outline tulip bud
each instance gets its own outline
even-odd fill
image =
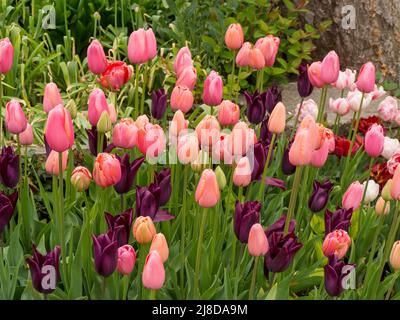
[[[354,181],[348,188],[344,194],[342,200],[342,207],[348,210],[349,209],[353,209],[353,211],[357,210],[360,207],[364,191],[364,186],[360,183],[358,181]]]
[[[151,243],[150,252],[153,251],[157,251],[161,258],[163,263],[167,261],[169,254],[169,250],[167,242],[165,236],[161,233],[157,233],[154,237]]]
[[[298,91],[299,95],[303,98],[310,96],[313,90],[313,87],[309,79],[308,74],[307,68],[307,64],[303,63],[299,66],[299,75],[297,83]]]
[[[393,269],[398,270],[400,270],[400,241],[396,241],[393,245],[390,256],[390,263]]]
[[[310,164],[312,159],[313,146],[312,145],[311,138],[309,130],[300,130],[296,135],[293,143],[290,148],[289,153],[289,161],[292,165],[297,166],[302,166]]]
[[[247,42],[245,42],[240,49],[236,57],[236,64],[241,67],[245,67],[249,66],[250,62],[250,55],[252,48],[252,47],[251,43]]]
[[[151,242],[153,238],[156,233],[156,231],[155,227],[151,218],[147,216],[139,216],[135,221],[132,229],[134,238],[135,238],[138,243],[143,244]]]
[[[100,74],[104,72],[106,70],[108,62],[102,46],[100,42],[97,40],[93,40],[89,46],[87,50],[87,54],[88,66],[91,72],[95,74]]]
[[[117,184],[121,178],[121,169],[120,162],[117,157],[113,154],[105,153],[99,153],[96,158],[94,165],[93,172],[93,177],[96,184],[104,188]]]
[[[270,132],[277,134],[279,134],[283,132],[285,128],[286,120],[286,109],[283,103],[279,102],[274,108],[268,121],[268,128]]]
[[[221,191],[222,190],[225,188],[227,181],[226,182],[226,177],[221,167],[219,166],[217,166],[215,170],[215,173],[217,180],[218,185]]]
[[[188,67],[193,67],[193,63],[191,53],[188,47],[186,46],[180,49],[177,54],[174,63],[174,70],[176,74],[176,75],[178,79],[184,69]]]
[[[346,254],[351,244],[351,240],[347,232],[343,230],[339,229],[332,232],[327,235],[323,243],[323,252],[326,257],[333,255],[335,255],[338,259],[342,259]]]
[[[118,258],[117,271],[120,273],[124,275],[130,275],[133,271],[136,260],[136,253],[133,247],[129,245],[124,245],[118,248]]]
[[[382,198],[386,201],[390,201],[394,199],[392,198],[391,194],[391,191],[393,180],[391,179],[389,179],[386,183],[382,190],[381,194]]]
[[[361,67],[356,83],[357,89],[362,92],[365,93],[370,93],[374,91],[375,87],[376,76],[376,72],[374,64],[372,62],[368,62]]]
[[[308,76],[311,83],[314,87],[321,88],[325,86],[325,82],[321,79],[321,71],[322,63],[319,61],[311,64],[308,68]]]
[[[251,181],[251,176],[252,172],[250,162],[248,157],[246,156],[247,157],[242,157],[239,161],[234,171],[233,178],[233,183],[237,186],[239,186],[244,187],[249,185]]]
[[[259,49],[262,53],[264,57],[265,62],[264,63],[265,67],[271,67],[274,65],[277,53],[278,53],[280,43],[280,39],[271,35],[266,36],[266,37],[258,39],[255,44],[255,48]]]
[[[222,100],[223,92],[223,84],[222,79],[218,74],[217,72],[213,71],[211,71],[211,72],[207,77],[204,83],[203,94],[203,99],[204,103],[210,106],[216,106],[220,104]]]
[[[26,130],[19,134],[19,137],[21,145],[32,145],[34,141],[34,139],[32,127],[30,124],[27,124]]]
[[[257,257],[259,256],[263,256],[268,252],[269,248],[268,240],[262,227],[261,224],[255,223],[257,224],[253,224],[250,230],[248,240],[248,250],[250,255],[253,256]]]
[[[6,127],[9,132],[15,134],[19,134],[23,132],[27,127],[27,120],[20,104],[17,100],[12,100],[7,103],[6,108],[6,112],[5,117]]]
[[[163,263],[161,258],[157,251],[152,250],[148,255],[143,269],[142,278],[142,282],[144,287],[148,289],[156,290],[161,289],[165,281],[165,271]]]
[[[52,150],[47,158],[45,165],[45,169],[48,174],[50,175],[54,175],[58,176],[59,174],[59,153],[53,150]],[[68,151],[64,151],[62,154],[62,173],[66,170],[68,158]]]
[[[331,84],[336,82],[339,76],[340,69],[340,65],[339,58],[336,52],[334,51],[330,51],[323,60],[321,66],[321,80],[327,84]]]
[[[74,142],[74,130],[71,117],[69,112],[62,105],[58,105],[50,111],[48,117],[46,125],[45,134],[46,140],[50,148],[58,152],[62,152],[67,150],[71,148]]]
[[[375,207],[375,211],[378,216],[385,215],[386,215],[389,213],[390,209],[390,202],[388,201],[386,201],[381,197],[380,196],[376,203]]]
[[[71,183],[76,189],[79,192],[87,190],[92,179],[92,176],[88,169],[82,166],[77,166],[73,171],[71,175]]]
[[[375,124],[373,124],[369,129],[365,136],[365,144],[364,142],[366,154],[367,153],[370,157],[379,157],[382,152],[384,145],[384,132],[382,126]]]
[[[193,105],[194,99],[193,94],[187,87],[179,86],[175,86],[172,92],[170,104],[171,104],[171,108],[173,111],[180,110],[184,113],[188,112],[192,107]]]
[[[96,127],[97,127],[98,132],[103,133],[105,133],[111,130],[112,126],[111,121],[109,115],[107,111],[103,111],[100,117]]]
[[[215,206],[218,202],[220,198],[220,192],[215,173],[211,169],[207,169],[203,171],[200,180],[196,189],[195,196],[196,201],[201,207],[206,208],[210,208]]]
[[[238,23],[232,23],[228,28],[225,34],[225,43],[229,50],[235,50],[240,49],[244,41],[244,36],[242,28],[240,24]]]
[[[75,101],[72,99],[70,99],[67,103],[65,107],[70,113],[72,119],[75,119],[77,115],[77,107]]]
[[[0,74],[4,74],[8,73],[11,69],[13,64],[14,49],[13,46],[10,41],[9,38],[3,38],[5,39],[0,39]]]
[[[51,82],[51,83],[46,84],[44,92],[43,102],[44,110],[47,113],[58,105],[63,104],[63,102],[58,88],[56,84]]]
[[[240,110],[238,105],[228,100],[225,100],[219,105],[218,110],[218,121],[219,121],[221,125],[226,126],[231,125],[235,125],[238,121],[240,117]]]

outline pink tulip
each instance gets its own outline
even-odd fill
[[[154,158],[159,156],[166,148],[166,144],[163,130],[160,126],[156,124],[156,125],[149,123],[145,127],[138,130],[137,143],[138,148],[142,154],[148,157]]]
[[[145,127],[146,125],[150,123],[148,118],[147,115],[141,115],[136,119],[135,123],[138,129],[146,128]]]
[[[142,278],[142,282],[144,287],[148,289],[156,290],[161,289],[165,281],[165,271],[163,263],[161,257],[157,251],[153,250],[148,255],[143,269]]]
[[[241,67],[246,67],[250,65],[250,53],[252,49],[252,47],[251,43],[247,42],[245,42],[242,46],[238,53],[236,57],[236,64]]]
[[[357,181],[355,181],[349,186],[342,199],[342,207],[347,210],[351,209],[354,211],[358,209],[360,207],[363,195],[364,189],[363,185]]]
[[[13,64],[14,49],[12,44],[9,39],[10,38],[5,38],[0,40],[0,74],[4,74],[8,73],[11,69]]]
[[[186,87],[180,86],[175,86],[172,92],[171,97],[170,103],[171,105],[171,109],[175,111],[180,110],[185,113],[189,111],[190,111],[193,105],[194,99],[192,92]]]
[[[343,98],[339,98],[335,100],[331,98],[330,98],[329,102],[329,106],[330,110],[338,115],[343,116],[347,114],[350,110],[350,105],[347,99]]]
[[[145,31],[145,30],[141,28],[131,33],[128,43],[128,55],[129,61],[133,64],[142,64],[148,61],[153,59],[156,55],[157,51],[157,46],[155,37],[153,32],[151,28]]]
[[[239,156],[245,155],[249,149],[251,145],[255,144],[254,131],[250,130],[245,122],[239,121],[233,128],[231,133],[229,137],[228,147],[232,155]]]
[[[325,140],[322,145],[319,149],[313,151],[311,161],[311,165],[317,168],[320,168],[324,166],[327,160],[329,152],[329,147],[330,143],[329,140]]]
[[[199,151],[199,142],[196,134],[187,134],[183,135],[180,135],[178,139],[178,145],[177,150],[178,156],[180,163],[184,164],[188,164],[193,162],[197,159]]]
[[[26,129],[22,132],[19,135],[19,137],[21,145],[32,145],[34,141],[32,126],[28,123]]]
[[[102,44],[97,40],[93,40],[90,44],[87,50],[87,56],[88,66],[91,72],[95,74],[99,74],[103,73],[106,69],[108,64],[107,60]]]
[[[240,117],[240,110],[238,105],[228,100],[225,100],[219,105],[218,110],[218,120],[220,124],[224,126],[235,125],[238,121]]]
[[[265,66],[265,59],[263,54],[261,50],[257,48],[254,47],[250,49],[249,56],[249,61],[248,65],[253,68],[257,70],[263,69]]]
[[[308,114],[300,123],[299,128],[296,134],[297,136],[297,133],[304,129],[308,131],[309,131],[309,137],[312,150],[314,150],[319,149],[322,145],[322,136],[318,127],[313,117],[309,115]]]
[[[323,252],[326,257],[333,255],[335,255],[337,259],[343,259],[346,254],[351,244],[351,240],[350,237],[346,231],[340,229],[332,232],[327,235],[323,243]]]
[[[322,81],[326,84],[330,84],[334,83],[338,80],[340,69],[340,64],[339,57],[335,51],[330,51],[325,57],[322,62],[321,67],[321,72],[320,77]]]
[[[317,88],[322,88],[325,86],[325,82],[321,79],[321,74],[322,62],[318,61],[311,64],[308,68],[308,73],[309,79],[312,85]]]
[[[164,264],[167,260],[169,256],[169,250],[167,242],[165,237],[163,233],[158,233],[153,237],[149,251],[157,251],[157,252],[161,258]]]
[[[390,96],[388,96],[380,103],[377,110],[382,120],[387,121],[391,121],[395,120],[399,111],[397,99]]]
[[[97,88],[90,93],[88,103],[88,119],[92,126],[96,126],[100,118],[101,114],[105,111],[107,112],[109,116],[112,123],[116,122],[116,111],[114,105],[108,104],[104,93],[101,89]]]
[[[112,138],[113,138],[113,144],[117,147],[127,149],[132,149],[136,146],[137,142],[137,133],[138,129],[134,121],[130,118],[121,119],[119,123],[114,126]]]
[[[218,141],[220,134],[220,126],[218,121],[214,116],[210,115],[206,115],[200,122],[195,129],[197,134],[198,139],[202,147],[211,147]]]
[[[202,174],[195,193],[195,200],[201,207],[206,208],[210,208],[215,206],[218,202],[220,198],[220,192],[216,176],[213,170],[209,169],[205,169]]]
[[[114,185],[120,181],[121,177],[121,169],[120,162],[117,157],[113,154],[105,153],[99,153],[96,158],[94,165],[93,172],[93,176],[95,183],[101,187],[106,188],[110,186]]]
[[[285,105],[281,102],[279,102],[275,107],[272,112],[268,121],[268,130],[273,133],[278,134],[283,133],[285,128],[286,122],[286,109]]]
[[[132,272],[134,268],[136,260],[136,253],[133,247],[132,246],[127,244],[122,246],[118,248],[118,258],[117,271],[122,274],[125,275],[130,275]]]
[[[271,35],[268,35],[268,36],[258,39],[256,43],[255,44],[255,48],[258,48],[262,53],[264,57],[265,61],[264,63],[265,67],[271,67],[274,65],[275,61],[279,48],[280,43],[280,39]]]
[[[394,173],[390,189],[390,194],[392,199],[397,200],[397,201],[400,200],[400,166],[398,165]]]
[[[186,87],[190,90],[193,90],[195,86],[197,79],[197,73],[196,68],[192,66],[187,66],[189,67],[184,68],[180,74],[180,75],[177,80],[175,85],[177,86]]]
[[[339,76],[335,83],[333,84],[332,84],[336,89],[341,90],[347,89],[352,90],[354,86],[356,78],[356,71],[354,71],[350,69],[346,69],[344,72],[342,71],[339,72]]]
[[[366,153],[371,157],[376,157],[380,156],[383,150],[384,144],[384,132],[382,126],[377,124],[373,124],[369,129],[366,134],[365,137],[364,145]]]
[[[87,168],[82,166],[78,166],[72,171],[71,178],[71,183],[75,188],[79,193],[88,189],[91,181],[92,180],[92,176],[90,172]]]
[[[245,187],[249,185],[251,181],[252,168],[251,167],[250,162],[248,157],[246,156],[247,157],[242,157],[239,161],[234,171],[233,178],[233,183],[237,186]]]
[[[255,257],[264,256],[269,250],[269,245],[268,240],[262,227],[261,224],[257,223],[253,224],[250,230],[248,240],[248,250],[250,255]]]
[[[18,101],[13,99],[7,103],[6,108],[5,120],[7,129],[10,133],[17,134],[24,132],[27,127],[27,120],[20,104]]]
[[[46,127],[45,134],[46,140],[50,148],[58,152],[62,152],[67,150],[71,148],[74,142],[74,130],[71,117],[69,111],[60,105],[58,105],[53,109],[49,112]]]
[[[310,132],[311,131],[303,129],[304,130],[299,130],[296,134],[294,141],[289,151],[289,160],[292,165],[297,166],[302,166],[307,165],[311,163],[313,150],[314,150]]]
[[[52,82],[47,84],[46,84],[44,92],[43,104],[45,113],[48,113],[55,107],[58,105],[63,104],[63,102],[58,88],[56,84]]]
[[[181,110],[177,110],[179,111],[176,111],[172,120],[170,123],[169,130],[169,137],[171,141],[176,146],[178,142],[178,138],[180,134],[185,132],[188,127],[188,122],[189,121],[185,120],[184,114]]]
[[[46,160],[45,167],[46,172],[50,175],[54,175],[58,176],[59,174],[59,153],[53,150],[52,149]],[[62,172],[66,171],[68,156],[68,151],[64,151],[63,153],[62,151]]]
[[[222,100],[223,92],[223,84],[222,79],[218,74],[217,72],[213,71],[211,71],[209,75],[207,77],[204,83],[203,92],[203,99],[204,103],[210,106],[216,106],[220,104]]]
[[[174,62],[174,66],[173,66],[177,77],[179,78],[179,77],[184,69],[188,67],[193,67],[193,63],[191,53],[188,47],[186,46],[181,48],[178,52]]]
[[[374,65],[372,62],[368,62],[361,67],[356,83],[357,89],[362,92],[365,93],[369,93],[373,92],[375,88],[376,74],[376,70]]]
[[[225,38],[224,38],[226,46],[231,50],[235,50],[240,49],[244,41],[244,36],[242,28],[240,24],[238,23],[232,23],[228,28],[225,34]]]

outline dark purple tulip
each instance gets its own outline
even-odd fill
[[[3,147],[0,156],[0,182],[9,188],[14,188],[18,183],[20,175],[19,168],[19,155],[15,154],[12,147]]]
[[[282,159],[281,167],[284,174],[289,176],[293,174],[294,174],[295,170],[296,170],[296,166],[292,165],[290,162],[289,157],[289,153],[291,145],[290,143],[289,145],[285,150]]]
[[[258,124],[264,120],[266,112],[267,109],[266,106],[266,94],[264,93],[260,93],[256,90],[252,95],[246,91],[244,93],[247,103],[247,110],[246,114],[248,119],[250,123],[254,124]]]
[[[332,212],[328,210],[326,210],[325,215],[325,235],[326,235],[336,230],[342,229],[343,230],[347,232],[351,224],[351,220],[353,212],[352,208],[348,210],[344,209],[338,209],[334,212]]]
[[[268,125],[269,117],[268,115],[264,121],[263,119],[263,121],[260,128],[260,142],[265,146],[269,146],[271,142],[273,134],[268,129]]]
[[[309,208],[312,212],[317,213],[321,211],[325,208],[327,204],[329,199],[330,193],[332,190],[334,185],[328,180],[324,181],[326,182],[321,183],[315,180],[313,184],[313,192],[308,202],[308,204]]]
[[[12,216],[15,210],[16,205],[18,197],[18,192],[15,192],[8,196],[1,192],[0,193],[0,236],[7,225],[11,219]]]
[[[86,130],[88,137],[89,149],[91,153],[93,156],[97,156],[97,147],[98,135],[97,128],[94,126],[93,125],[91,129],[86,129]],[[105,135],[104,134],[103,145],[103,152],[107,147],[107,140]]]
[[[284,227],[286,219],[286,216],[282,216],[279,220],[268,228],[265,232],[268,239],[269,246],[269,250],[265,256],[264,263],[264,272],[266,276],[270,272],[282,272],[286,270],[292,262],[294,256],[297,252],[303,245],[297,241],[298,239],[294,232],[295,226],[295,220],[290,221],[289,230],[287,234],[284,233]]]
[[[128,243],[131,230],[132,221],[133,217],[133,209],[131,208],[123,212],[114,216],[106,211],[105,214],[105,219],[107,223],[108,227],[108,232],[114,232],[116,236],[118,247],[122,246]]]
[[[104,277],[108,277],[113,273],[117,266],[118,260],[118,244],[115,232],[109,232],[106,234],[102,234],[98,236],[92,235],[93,242],[94,248],[94,257],[95,269],[97,273]]]
[[[266,110],[267,110],[269,114],[271,114],[273,110],[278,103],[282,101],[282,93],[278,86],[274,85],[275,86],[271,86],[266,92],[265,95]]]
[[[297,83],[298,91],[299,95],[303,98],[310,96],[313,90],[313,87],[309,79],[308,74],[308,67],[306,63],[302,63],[299,67],[299,75]]]
[[[154,184],[159,187],[162,191],[160,194],[158,199],[159,201],[158,205],[160,206],[164,206],[169,200],[172,192],[171,177],[171,169],[169,168],[164,168],[166,169],[162,169],[159,173],[155,173],[154,178]]]
[[[32,285],[38,292],[46,294],[53,292],[56,288],[51,288],[51,286],[43,288],[42,283],[42,279],[47,285],[47,281],[43,278],[50,276],[49,270],[44,269],[45,266],[53,266],[56,274],[56,284],[60,279],[59,267],[60,255],[61,251],[60,246],[56,246],[53,251],[48,252],[46,255],[42,255],[37,249],[35,245],[33,245],[33,256],[25,261],[29,264],[32,281]]]
[[[328,264],[324,266],[324,280],[325,288],[327,292],[330,296],[338,296],[342,293],[344,289],[342,285],[343,280],[346,276],[350,274],[352,267],[354,268],[356,266],[353,264],[346,264],[342,261],[338,261],[335,255],[331,255],[328,260]]]
[[[159,201],[162,189],[158,186],[153,183],[148,187],[136,187],[136,217],[141,216],[147,216],[151,217],[154,222],[164,221],[173,219],[175,217],[171,215],[166,211],[159,210]]]
[[[45,134],[43,137],[44,141],[46,156],[47,159],[51,151],[51,149],[46,139],[46,138]]]
[[[252,181],[259,180],[263,177],[262,176],[265,165],[267,154],[266,148],[259,142],[254,145],[254,153],[253,151],[254,157],[252,174],[251,179],[252,177]]]
[[[165,113],[167,106],[167,94],[166,94],[164,89],[163,88],[152,92],[152,98],[151,113],[153,118],[158,119],[162,119]]]
[[[132,188],[136,175],[142,163],[144,162],[145,158],[143,157],[134,160],[130,164],[130,158],[129,154],[126,154],[121,158],[117,156],[120,161],[121,171],[121,178],[118,183],[114,185],[114,189],[115,189],[117,193],[122,194],[129,192]]]
[[[257,201],[252,201],[243,203],[243,204],[236,200],[235,208],[234,225],[234,231],[236,236],[240,242],[244,243],[248,242],[249,233],[252,226],[260,221],[260,217],[261,203]]]
[[[265,182],[266,185],[276,187],[281,189],[282,190],[286,190],[285,182],[282,180],[276,178],[266,177]]]

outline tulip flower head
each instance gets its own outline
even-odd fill
[[[118,123],[114,127],[112,136],[113,140],[113,144],[117,147],[125,149],[133,149],[137,144],[137,135],[138,129],[135,123],[132,119],[128,118],[124,118]]]
[[[376,203],[375,208],[375,213],[379,216],[384,215],[386,216],[390,211],[390,203],[389,201],[385,201],[382,197],[379,197]]]
[[[162,88],[160,89],[152,92],[152,98],[151,111],[152,117],[159,120],[162,119],[165,113],[167,106],[167,101],[168,97],[165,91],[166,90]]]
[[[240,116],[240,110],[238,105],[228,100],[225,100],[219,105],[218,110],[218,119],[219,123],[223,126],[235,125],[239,120]]]
[[[188,67],[193,67],[193,63],[191,54],[190,49],[186,46],[180,49],[177,54],[174,63],[174,70],[176,74],[176,75],[178,79],[184,69]]]
[[[197,73],[196,68],[192,66],[189,66],[184,69],[183,69],[178,78],[175,85],[177,86],[184,87],[188,88],[189,90],[193,90],[196,84],[197,78]]]
[[[203,171],[196,189],[195,196],[196,201],[201,207],[205,208],[209,208],[214,207],[218,203],[220,196],[220,192],[215,173],[211,169],[207,169]]]
[[[63,105],[63,101],[62,100],[61,95],[57,86],[55,83],[51,82],[51,83],[46,84],[44,91],[43,103],[44,109],[45,112],[48,113],[54,108],[59,105]]]
[[[243,44],[244,40],[244,36],[242,28],[240,24],[238,23],[234,23],[230,25],[229,25],[224,38],[226,46],[231,50],[235,50],[240,49]]]
[[[121,168],[121,179],[114,185],[114,189],[120,194],[128,193],[132,188],[135,180],[136,175],[145,159],[144,157],[137,158],[130,163],[130,157],[128,153],[127,153],[121,158],[118,156]]]
[[[268,240],[262,227],[260,224],[256,223],[257,224],[253,224],[250,230],[248,240],[248,250],[250,255],[253,256],[257,257],[259,256],[263,256],[268,252],[269,248]]]
[[[279,134],[283,132],[285,128],[286,120],[286,108],[282,102],[279,102],[273,110],[269,119],[268,124],[268,128],[270,132],[277,134]]]
[[[203,99],[204,103],[210,106],[216,106],[220,104],[222,100],[223,94],[223,84],[222,79],[218,74],[217,72],[213,71],[211,71],[211,72],[207,77],[204,83],[203,94]]]
[[[338,259],[342,259],[346,254],[351,244],[351,240],[347,232],[339,229],[332,232],[327,235],[323,243],[322,249],[325,256],[328,257],[334,254]]]
[[[303,63],[299,65],[299,76],[297,82],[297,86],[299,95],[303,98],[310,96],[313,90],[313,86],[310,81],[308,74],[308,70],[307,64]]]
[[[237,55],[236,56],[236,64],[241,67],[248,67],[250,64],[250,55],[252,48],[252,44],[249,42],[245,42],[240,49]],[[260,51],[261,55],[263,54]]]
[[[106,69],[108,64],[106,56],[104,52],[103,46],[101,44],[98,40],[93,40],[90,44],[87,50],[87,56],[88,66],[90,71],[95,74],[99,74],[103,73]]]
[[[137,141],[137,146],[140,152],[148,158],[155,158],[159,156],[166,148],[166,144],[164,132],[161,126],[149,123],[142,128],[139,128],[138,132]]]
[[[170,100],[171,108],[174,112],[175,111],[179,110],[185,113],[191,110],[194,100],[193,94],[187,87],[181,86],[175,86],[172,92],[171,97],[171,102]]]
[[[321,80],[326,84],[331,84],[336,82],[339,76],[340,69],[340,65],[339,58],[336,52],[334,51],[330,51],[325,57],[322,62],[321,67]]]
[[[313,184],[313,192],[308,202],[308,205],[311,211],[317,213],[323,210],[326,206],[329,200],[329,196],[333,188],[333,183],[328,180],[327,180],[322,183],[321,183],[316,180],[315,180]]]
[[[156,56],[157,52],[157,45],[155,36],[152,29],[145,30],[141,28],[131,33],[128,42],[128,55],[129,61],[133,64],[142,64],[152,59]]]
[[[365,140],[364,144],[366,153],[371,157],[378,157],[382,153],[384,145],[384,132],[382,126],[375,124],[373,124],[368,131],[365,136]]]
[[[157,233],[153,238],[149,251],[157,251],[157,252],[161,258],[161,259],[164,264],[167,260],[169,255],[169,250],[167,242],[165,236],[161,233]]]
[[[94,165],[93,173],[93,177],[96,184],[104,188],[114,185],[120,181],[121,177],[121,167],[120,162],[117,157],[113,154],[105,153],[99,153],[96,158]]]
[[[360,182],[356,181],[349,186],[347,190],[344,194],[342,200],[342,204],[343,208],[348,209],[346,210],[351,209],[356,210],[360,207],[363,195],[364,189],[364,187]]]
[[[51,149],[57,152],[63,152],[71,148],[74,142],[74,131],[71,117],[69,112],[65,108],[59,105],[53,109],[49,112],[47,121],[46,126],[45,134],[47,143]]]
[[[4,39],[0,39],[0,74],[4,74],[8,73],[11,69],[13,64],[14,53],[14,49],[12,44],[9,39],[10,38],[2,38]]]
[[[114,233],[117,241],[118,247],[128,244],[129,238],[131,231],[132,222],[133,216],[133,209],[131,208],[121,213],[116,215],[105,212],[105,218],[108,228],[108,233]]]
[[[19,138],[21,145],[32,145],[34,141],[33,131],[32,127],[28,122],[26,129],[22,132],[19,134]]]
[[[139,216],[135,221],[133,227],[132,231],[134,237],[138,243],[143,244],[151,242],[153,238],[156,233],[156,230],[152,220],[150,217]]]
[[[395,97],[388,96],[380,103],[377,110],[382,120],[387,121],[387,122],[396,120],[396,118],[399,112],[398,101]]]
[[[390,260],[390,265],[391,265],[393,269],[397,271],[400,270],[400,241],[396,241],[393,245],[391,252],[389,262]]]
[[[237,200],[235,205],[234,226],[234,231],[237,238],[240,242],[244,243],[248,243],[249,237],[249,233],[252,226],[260,222],[260,217],[261,203],[257,201],[241,203]]]
[[[118,263],[118,246],[115,234],[111,232],[112,233],[102,234],[98,236],[92,235],[93,244],[94,252],[94,257],[95,269],[97,273],[104,277],[108,277],[114,272],[117,267]]]
[[[73,171],[71,175],[71,183],[75,188],[78,192],[84,191],[87,190],[92,179],[92,175],[88,169],[82,166],[77,166]]]
[[[362,92],[365,93],[369,93],[373,92],[375,88],[376,74],[376,70],[374,65],[372,62],[368,62],[361,67],[356,83],[357,89]]]
[[[318,88],[322,88],[324,87],[326,83],[322,80],[321,75],[322,62],[318,61],[311,64],[308,68],[308,76],[311,83],[314,87]]]
[[[0,236],[2,236],[3,231],[10,221],[15,211],[16,205],[18,198],[18,192],[15,192],[9,195],[7,195],[2,192],[0,192]]]
[[[355,264],[350,264],[346,265],[343,261],[337,261],[339,260],[334,254],[328,258],[328,264],[324,268],[324,282],[325,288],[327,292],[330,296],[338,296],[344,291],[343,284],[345,278],[349,276],[350,272],[355,268]]]
[[[338,209],[334,212],[332,212],[328,210],[326,210],[324,219],[325,221],[325,236],[326,236],[330,233],[336,230],[342,230],[347,232],[351,224],[351,220],[353,212],[353,210],[351,209]]]
[[[148,289],[155,290],[161,289],[165,281],[165,271],[163,263],[161,257],[157,251],[153,250],[147,255],[145,263],[143,270],[142,277],[142,282],[144,287]]]
[[[247,157],[242,157],[239,161],[234,171],[233,178],[233,182],[236,186],[245,187],[249,185],[251,181],[252,170],[249,158],[246,156]]]
[[[275,61],[279,48],[280,43],[280,39],[271,35],[268,35],[268,36],[258,39],[255,44],[255,48],[259,49],[262,53],[264,57],[264,63],[265,67],[271,67],[274,65]]]
[[[59,153],[53,150],[52,150],[47,158],[45,165],[46,172],[50,175],[54,175],[57,176],[60,174],[59,161]],[[63,153],[62,151],[62,170],[61,174],[66,170],[68,159],[68,151],[64,151]]]
[[[390,188],[390,194],[392,199],[395,200],[400,200],[400,166],[397,166],[396,170],[395,170]]]
[[[132,272],[134,268],[136,260],[136,253],[133,247],[129,245],[126,244],[118,248],[118,256],[117,271],[122,274],[125,275],[130,275]]]
[[[128,82],[132,75],[132,66],[128,66],[125,62],[121,61],[112,61],[114,62],[109,62],[105,70],[101,75],[99,79],[99,83],[101,84],[103,88],[106,88],[113,91],[119,91],[123,85],[124,85]]]

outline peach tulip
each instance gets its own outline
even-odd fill
[[[299,130],[296,134],[294,141],[290,148],[289,153],[289,160],[292,165],[297,166],[304,166],[310,164],[312,159],[312,155],[314,150],[313,143],[311,138],[311,134],[309,130],[303,129],[304,130]]]
[[[218,110],[218,120],[220,124],[224,126],[235,125],[238,121],[240,117],[240,110],[238,105],[228,100],[225,100],[219,105]]]
[[[82,166],[78,166],[72,171],[71,178],[71,183],[75,188],[78,192],[84,191],[88,189],[91,181],[92,180],[92,176],[90,172],[87,168]]]
[[[180,135],[178,139],[178,145],[177,150],[178,156],[180,163],[184,164],[188,164],[193,162],[197,159],[199,151],[199,142],[196,134],[187,134],[183,135]]]
[[[322,88],[325,86],[325,82],[321,79],[321,74],[322,62],[318,61],[311,64],[308,68],[308,73],[309,79],[311,83],[313,86],[318,88]]]
[[[220,198],[220,192],[215,173],[210,169],[205,169],[202,174],[195,193],[195,200],[201,207],[206,208],[210,208],[215,206],[218,202]]]
[[[237,186],[245,187],[249,185],[251,181],[251,177],[252,171],[249,159],[246,155],[246,157],[242,157],[239,161],[234,171],[233,178],[233,183]]]
[[[275,61],[279,48],[280,43],[280,39],[271,35],[268,35],[268,36],[258,39],[256,43],[255,44],[255,48],[258,48],[262,53],[264,57],[265,62],[264,63],[265,67],[271,67],[274,65]]]
[[[169,254],[169,250],[167,242],[165,237],[162,233],[158,233],[153,237],[149,251],[157,251],[161,258],[163,263],[167,261]]]
[[[99,153],[96,158],[94,165],[93,173],[93,177],[96,184],[104,188],[114,185],[120,181],[121,177],[121,169],[120,162],[117,157],[113,154],[105,153]]]
[[[230,25],[229,25],[224,38],[226,46],[231,50],[235,50],[240,49],[243,44],[244,40],[244,36],[242,28],[240,24],[238,23],[234,23]]]
[[[330,233],[326,236],[322,247],[324,255],[327,257],[334,255],[339,259],[342,259],[346,254],[351,244],[351,240],[350,237],[346,231],[340,229],[334,231]]]
[[[180,74],[177,80],[175,85],[177,86],[186,87],[190,90],[193,90],[195,86],[197,79],[197,73],[196,68],[192,66],[187,66],[189,67],[184,68]]]
[[[55,175],[58,176],[59,174],[59,152],[52,150],[46,160],[45,167],[46,172],[51,175]],[[68,151],[64,151],[63,153],[62,151],[62,172],[66,171],[68,156]]]
[[[147,216],[141,216],[137,217],[133,225],[132,229],[133,235],[136,240],[139,244],[145,244],[151,242],[156,233],[156,230],[153,222],[151,218]]]
[[[172,92],[171,96],[170,105],[171,103],[171,108],[173,111],[180,110],[185,113],[189,111],[192,108],[194,100],[193,94],[187,87],[181,86],[175,86]]]
[[[250,49],[249,54],[249,58],[248,65],[254,69],[259,70],[264,68],[265,66],[265,59],[263,54],[261,50],[257,48],[254,47]]]
[[[48,113],[54,108],[58,105],[63,104],[63,102],[58,88],[56,84],[52,82],[47,84],[46,85],[44,91],[43,103],[44,109],[45,112]]]
[[[251,43],[247,42],[245,42],[242,46],[238,53],[236,57],[236,64],[241,67],[246,67],[250,65],[250,55],[252,48],[252,47]]]
[[[390,191],[391,198],[394,200],[400,200],[400,166],[397,166],[396,170],[395,171],[391,182]]]
[[[272,112],[269,118],[268,123],[268,130],[273,133],[278,134],[284,132],[286,121],[286,109],[285,105],[281,102],[279,102],[275,107]]]
[[[220,126],[218,121],[214,116],[210,115],[206,115],[195,128],[198,138],[199,141],[202,147],[211,147],[218,141],[220,134]]]
[[[132,149],[136,146],[137,142],[137,135],[138,129],[135,123],[132,119],[128,118],[123,118],[119,123],[114,126],[112,136],[113,140],[113,144],[117,147],[128,149]]]

